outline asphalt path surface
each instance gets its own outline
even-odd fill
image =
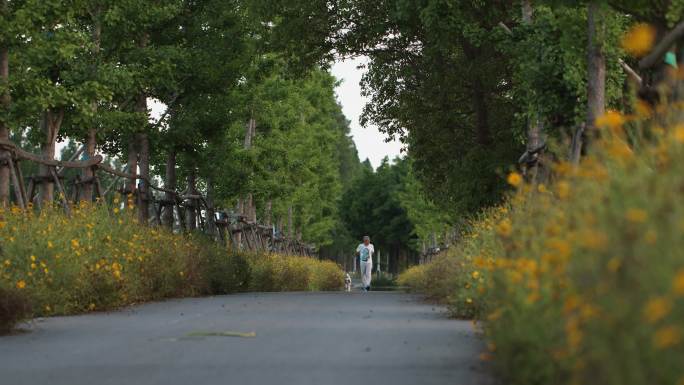
[[[376,385],[413,385],[426,384],[475,385],[492,383],[478,357],[483,350],[483,343],[474,333],[470,322],[447,319],[443,309],[420,301],[417,297],[397,292],[355,292],[349,293],[261,293],[172,300],[136,306],[115,312],[37,319],[23,326],[24,331],[0,338],[0,385],[17,385],[179,384],[188,385],[217,384]]]

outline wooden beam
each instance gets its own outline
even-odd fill
[[[56,172],[54,167],[49,167],[50,174],[52,175],[55,184],[56,184],[60,197],[60,201],[61,199],[67,217],[70,217],[71,215],[69,204],[66,198],[66,193],[62,185]]]
[[[44,159],[40,156],[23,150],[10,141],[6,140],[0,139],[0,148],[13,152],[16,158],[30,160],[46,166],[73,168],[85,168],[94,166],[102,162],[103,158],[99,155],[85,161],[74,161],[72,162],[68,161],[48,160]]]

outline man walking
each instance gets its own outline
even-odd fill
[[[374,252],[374,246],[370,242],[369,236],[363,236],[363,243],[359,244],[356,250],[356,255],[359,256],[360,262],[360,271],[362,280],[363,290],[365,291],[369,291],[371,282],[372,262],[372,255]]]

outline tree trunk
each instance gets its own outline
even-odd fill
[[[186,225],[188,231],[192,231],[196,229],[196,200],[192,199],[186,199],[186,208],[185,212],[186,216]],[[187,195],[196,195],[196,173],[194,167],[190,172],[187,177]]]
[[[125,191],[130,194],[134,194],[136,190],[137,182],[136,178],[138,173],[138,147],[135,136],[131,136],[129,139],[128,149],[127,166],[128,173],[134,175],[134,179],[125,179]]]
[[[241,212],[247,217],[247,221],[255,223],[256,221],[256,209],[254,203],[253,194],[249,193],[247,197],[243,203],[243,208]],[[252,146],[253,141],[256,131],[256,122],[254,118],[250,118],[247,124],[245,133],[244,144],[244,150],[250,150]]]
[[[6,207],[9,205],[10,193],[10,172],[9,163],[0,164],[0,207]],[[5,85],[9,83],[9,50],[7,46],[0,47],[0,84]],[[4,91],[0,97],[0,106],[2,111],[6,111],[9,107],[11,101],[9,91]],[[9,140],[9,128],[7,124],[4,120],[0,120],[0,140]],[[2,9],[3,13],[6,12],[7,6],[7,0],[2,0]],[[0,155],[10,156],[9,152],[5,151],[0,151]]]
[[[523,23],[528,24],[530,24],[532,20],[533,10],[532,5],[530,0],[522,0],[522,19]]]
[[[44,142],[40,145],[43,159],[48,160],[55,160],[56,140],[64,115],[64,110],[61,108],[57,110],[48,109],[44,114],[43,121]],[[54,199],[54,183],[51,175],[49,166],[41,165],[39,171],[42,180],[41,187],[41,202],[52,202]]]
[[[207,189],[206,199],[207,207],[206,217],[207,223],[207,231],[213,239],[217,235],[216,228],[216,222],[214,204],[214,185],[212,177],[208,177],[206,181]]]
[[[474,82],[474,91],[473,100],[476,117],[476,136],[478,144],[484,147],[488,146],[491,141],[489,127],[488,108],[486,102],[485,89],[484,91],[482,81],[477,77]]]
[[[252,223],[256,223],[256,208],[253,196],[253,194],[249,193],[246,201],[248,221]]]
[[[84,184],[81,191],[81,195],[80,200],[85,201],[92,201],[93,194],[94,178],[94,168],[83,168],[83,179],[89,182]],[[96,134],[97,132],[95,128],[89,128],[88,133],[85,150],[88,160],[95,156],[96,146]]]
[[[93,15],[93,31],[92,36],[93,46],[93,55],[95,61],[92,66],[92,70],[93,76],[96,76],[97,68],[97,60],[99,60],[101,41],[102,26],[100,20],[100,11],[98,8]],[[83,174],[83,179],[87,181],[82,187],[80,200],[85,201],[92,201],[93,196],[94,178],[94,168],[84,168],[82,172]],[[95,127],[91,127],[88,131],[86,142],[86,150],[87,158],[89,159],[95,156],[97,140],[97,130]],[[95,100],[91,105],[94,114],[97,114],[98,105]]]
[[[139,204],[138,211],[139,223],[144,224],[148,224],[149,212],[149,200],[150,196],[149,185],[149,172],[150,168],[149,159],[149,139],[147,133],[137,133],[137,141],[140,147],[139,156],[139,160],[140,176],[138,196],[139,196]]]
[[[271,226],[272,222],[272,200],[269,199],[266,203],[266,205],[264,215],[264,224],[267,226]]]
[[[170,149],[167,156],[165,178],[165,189],[175,191],[177,186],[176,167],[176,153],[175,149]],[[162,215],[162,223],[166,226],[172,229],[174,224],[174,209],[175,205],[171,205],[165,206]],[[165,200],[175,202],[176,198],[175,195],[169,192],[165,192]]]
[[[573,162],[577,163],[582,152],[586,153],[587,149],[591,141],[598,135],[595,123],[596,119],[605,113],[605,76],[606,78],[605,57],[603,51],[603,34],[599,29],[601,26],[601,5],[599,0],[593,0],[588,5],[588,15],[587,36],[588,40],[587,53],[588,74],[587,89],[587,116],[585,130],[582,140],[578,145],[579,148],[573,150]]]
[[[527,146],[526,144],[527,153],[531,155],[536,149],[537,151],[542,144],[542,138],[543,124],[538,112],[534,113],[534,117],[528,121],[527,134]],[[533,20],[533,10],[531,0],[522,0],[522,23],[529,26]],[[537,181],[537,177],[539,166],[539,157],[537,161],[533,162],[530,169],[525,169],[526,174],[530,180]]]
[[[293,207],[289,205],[288,212],[288,233],[287,235],[289,239],[292,239],[294,235],[293,222]]]

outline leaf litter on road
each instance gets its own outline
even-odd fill
[[[235,337],[248,338],[252,338],[256,337],[256,332],[247,332],[225,331],[194,331],[185,335],[188,337]]]

